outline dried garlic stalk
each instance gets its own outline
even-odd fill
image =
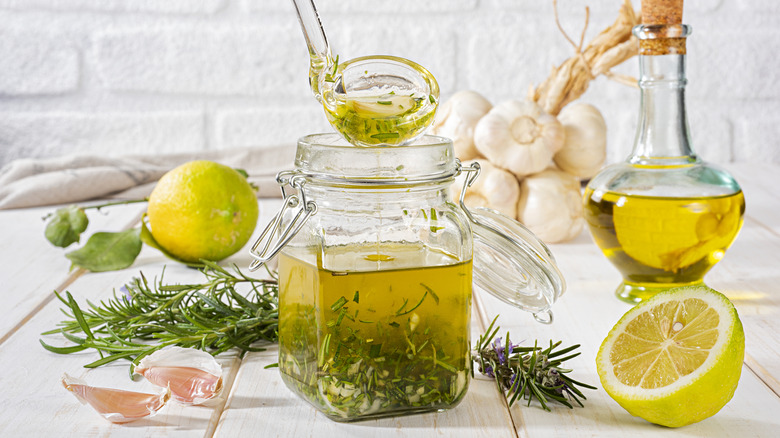
[[[556,22],[566,38],[575,48],[577,53],[559,66],[553,68],[549,77],[535,89],[529,89],[529,99],[535,101],[547,112],[556,116],[565,105],[581,96],[587,89],[591,80],[602,74],[612,79],[622,82],[631,82],[625,78],[611,73],[610,69],[618,65],[637,54],[638,50],[637,40],[632,34],[632,28],[640,22],[639,16],[634,10],[630,0],[625,0],[618,17],[614,23],[597,36],[582,50],[585,29],[583,29],[579,44],[575,44],[562,29],[558,20],[556,0],[553,0],[556,13]],[[586,29],[589,11],[586,6]]]

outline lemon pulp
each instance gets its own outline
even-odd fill
[[[719,318],[717,312],[700,299],[691,298],[684,300],[667,302],[639,315],[627,325],[624,332],[619,335],[613,346],[609,360],[613,364],[616,377],[624,384],[649,389],[664,387],[691,373],[700,367],[708,357],[713,346],[717,343]]]

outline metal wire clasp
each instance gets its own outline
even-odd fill
[[[468,188],[471,187],[478,177],[481,171],[481,165],[477,162],[472,162],[469,166],[465,167],[459,163],[459,172],[464,172],[467,174],[459,198],[459,204],[462,210],[464,211],[471,222],[477,222],[465,204],[464,200]]]
[[[277,182],[280,186],[284,202],[280,210],[273,219],[265,228],[253,245],[249,252],[254,260],[249,266],[249,271],[254,271],[277,255],[282,248],[297,234],[309,218],[317,212],[317,204],[312,200],[308,200],[304,188],[306,181],[305,175],[295,173],[291,171],[284,171],[277,174]],[[291,221],[281,230],[283,218],[287,210],[298,208]],[[287,194],[285,189],[288,185],[298,193]],[[278,236],[275,241],[273,236]]]

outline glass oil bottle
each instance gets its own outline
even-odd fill
[[[584,197],[586,219],[595,242],[623,276],[624,280],[615,291],[621,300],[636,303],[668,288],[702,283],[704,275],[721,259],[741,228],[745,205],[743,194],[739,185],[728,173],[704,162],[692,150],[685,109],[685,41],[690,32],[690,26],[679,24],[681,20],[675,23],[638,25],[633,31],[640,41],[640,85],[641,94],[639,123],[632,153],[625,162],[607,167],[588,183]]]

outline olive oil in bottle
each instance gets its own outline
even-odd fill
[[[612,192],[601,192],[588,189],[585,194],[585,216],[593,237],[597,244],[612,263],[623,275],[625,284],[641,299],[650,297],[657,289],[701,283],[706,272],[723,257],[725,251],[733,241],[741,227],[745,204],[742,192],[720,196],[685,198],[636,196]]]

